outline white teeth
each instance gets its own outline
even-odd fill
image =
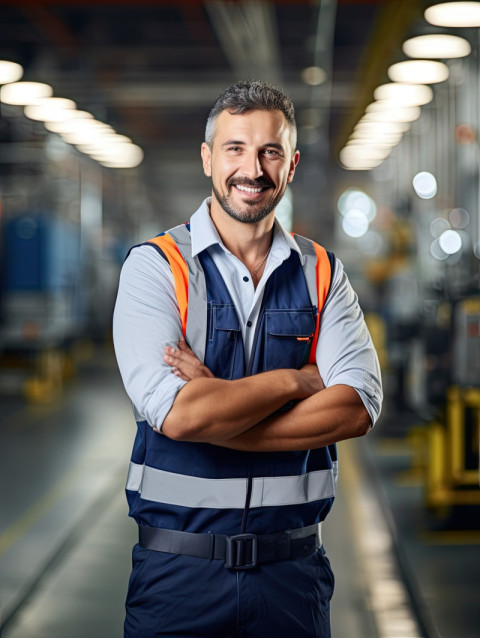
[[[243,191],[250,193],[259,193],[262,191],[262,187],[258,188],[251,188],[243,185],[237,184],[236,183],[236,188]]]

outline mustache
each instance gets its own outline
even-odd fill
[[[256,180],[252,180],[248,178],[241,178],[243,179],[235,178],[231,178],[227,180],[227,186],[240,185],[247,186],[252,188],[267,187],[273,186],[272,182],[264,178],[260,178]]]

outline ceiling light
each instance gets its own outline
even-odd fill
[[[370,122],[362,120],[354,127],[354,133],[361,134],[368,136],[372,134],[377,136],[386,135],[394,135],[406,132],[409,128],[409,122],[396,122],[392,121],[378,122]]]
[[[395,108],[388,102],[378,101],[373,103],[367,107],[366,112],[362,118],[362,121],[369,122],[412,122],[418,119],[421,114],[421,110],[419,106],[407,107],[401,107]]]
[[[354,140],[360,139],[369,140],[372,142],[379,142],[391,144],[395,144],[399,142],[403,135],[402,131],[390,131],[390,132],[374,128],[368,130],[364,128],[359,128],[353,131],[349,139]]]
[[[381,160],[376,161],[370,160],[363,158],[357,158],[351,157],[341,151],[339,157],[341,166],[348,170],[370,170],[381,163]]]
[[[386,149],[390,148],[395,145],[397,141],[393,145],[390,141],[386,141],[380,137],[376,138],[369,136],[364,137],[350,137],[345,146],[347,147],[354,146],[364,146],[368,145],[375,148]]]
[[[114,129],[110,126],[97,120],[84,119],[71,121],[72,127],[64,133],[61,134],[65,141],[71,144],[82,144],[93,143],[95,142],[106,133],[113,133]],[[65,123],[70,125],[70,120]]]
[[[448,2],[431,6],[425,10],[424,16],[427,22],[436,26],[453,27],[480,27],[480,2]]]
[[[346,170],[367,171],[369,171],[378,166],[381,162],[379,163],[374,163],[368,164],[365,162],[360,162],[356,163],[351,163],[349,166],[342,164],[342,168]]]
[[[394,147],[388,146],[370,145],[366,144],[367,145],[348,145],[342,149],[346,152],[342,154],[342,164],[361,161],[364,162],[370,162],[376,165],[379,164],[389,157]],[[350,152],[351,149],[355,149],[355,153]]]
[[[4,60],[0,60],[0,84],[5,84],[18,81],[22,77],[23,73],[23,67],[19,64],[9,61]]]
[[[353,209],[362,211],[366,216],[369,221],[372,221],[375,217],[377,208],[373,199],[361,190],[352,188],[353,189],[348,189],[342,193],[338,200],[337,205],[339,210],[342,215],[345,215],[349,210]]]
[[[415,175],[412,181],[414,189],[416,193],[420,198],[425,199],[431,199],[436,195],[437,191],[437,183],[436,179],[434,175],[427,171],[422,171]]]
[[[430,84],[442,82],[448,79],[449,75],[449,69],[445,63],[431,60],[409,60],[394,64],[388,68],[388,77],[394,82],[402,82],[416,84]]]
[[[408,57],[415,58],[441,58],[445,59],[465,57],[471,53],[471,47],[469,42],[465,39],[458,36],[445,34],[430,34],[411,38],[405,41],[402,46],[403,51]]]
[[[320,85],[326,81],[327,77],[326,72],[321,68],[317,66],[312,66],[304,69],[301,73],[302,80],[307,84],[312,86],[316,86]]]
[[[133,144],[124,144],[118,143],[119,148],[115,147],[114,155],[102,157],[101,155],[91,155],[100,163],[106,167],[115,168],[133,168],[139,165],[143,160],[144,155],[143,151],[140,147]]]
[[[439,238],[439,244],[441,249],[448,255],[454,254],[461,250],[462,246],[462,240],[460,235],[457,231],[453,230],[445,230]]]
[[[124,144],[132,144],[132,140],[126,136],[115,133],[105,133],[98,137],[95,141],[84,143],[79,143],[75,145],[80,151],[92,155],[98,155],[113,154],[118,147],[115,145]]]
[[[362,145],[348,145],[344,147],[341,154],[342,160],[349,159],[365,159],[377,161],[385,159],[389,153],[389,148],[381,148],[367,144]]]
[[[373,221],[377,212],[377,206],[371,197],[362,191],[355,188],[349,188],[341,195],[338,201],[338,208],[342,215],[344,215],[350,210],[360,210],[366,215],[369,222]]]
[[[104,136],[105,143],[109,145],[111,144],[114,145],[119,143],[123,143],[132,144],[132,142],[131,138],[127,137],[127,136],[116,133],[112,133]]]
[[[358,168],[362,167],[366,170],[374,167],[380,164],[385,159],[385,155],[372,151],[368,147],[358,146],[359,147],[345,146],[340,152],[339,157],[342,165],[347,168]]]
[[[45,122],[45,127],[50,131],[54,133],[61,134],[66,134],[74,129],[78,120],[83,120],[87,119],[92,120],[94,119],[93,115],[90,112],[73,110],[72,112],[67,112],[72,116],[62,121],[50,122]]]
[[[0,91],[0,101],[9,104],[26,106],[24,105],[32,104],[40,98],[50,97],[53,93],[53,88],[46,84],[35,82],[15,82],[3,86]]]
[[[60,122],[72,118],[75,111],[76,105],[74,101],[69,99],[56,97],[38,99],[34,104],[27,105],[24,111],[26,116],[34,120],[46,122]]]
[[[383,134],[374,132],[369,134],[365,132],[359,131],[360,132],[355,132],[350,136],[349,143],[360,139],[363,143],[378,146],[390,146],[392,147],[398,144],[402,138],[402,133],[397,133]]]
[[[380,86],[375,89],[374,96],[375,100],[388,100],[397,106],[420,106],[429,103],[433,98],[433,90],[428,86],[420,84],[398,83],[391,82]]]
[[[362,200],[363,196],[368,197],[364,192],[357,189],[349,188],[342,192],[337,202],[337,207],[342,216],[351,208],[357,208],[357,197],[358,195],[358,200]]]
[[[359,210],[351,209],[344,216],[342,220],[342,228],[347,235],[354,238],[358,238],[366,234],[368,230],[369,224],[368,218],[363,211]]]

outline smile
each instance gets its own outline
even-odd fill
[[[235,184],[235,187],[240,190],[249,193],[258,193],[262,192],[263,188],[264,187],[260,187],[254,188],[239,184]]]

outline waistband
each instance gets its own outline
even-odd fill
[[[209,533],[193,533],[139,525],[139,545],[145,549],[163,552],[213,560],[224,560],[226,568],[238,570],[253,569],[257,564],[280,560],[286,560],[306,556],[322,544],[321,532],[322,522],[309,526],[266,535],[259,535],[247,533],[228,536]]]

